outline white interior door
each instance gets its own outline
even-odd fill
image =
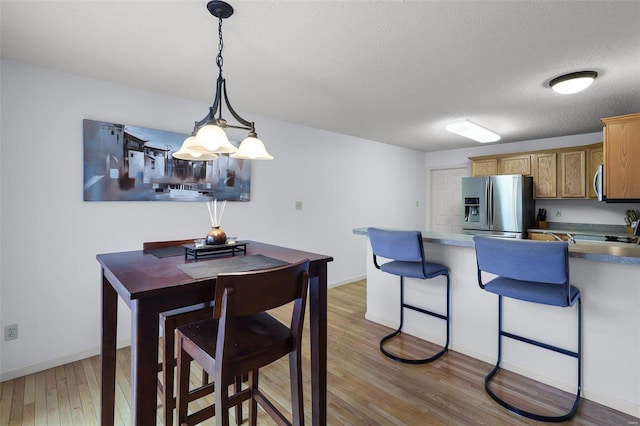
[[[462,227],[462,202],[461,179],[470,175],[468,166],[459,168],[435,169],[430,170],[430,193],[428,199],[430,203],[429,213],[430,217],[430,229],[432,232],[455,233],[461,233]]]

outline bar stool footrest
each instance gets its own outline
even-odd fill
[[[380,349],[383,354],[389,358],[395,361],[410,364],[423,364],[431,362],[441,357],[448,351],[448,347],[443,347],[439,352],[432,356],[427,358],[421,359],[410,359],[401,357],[397,355],[391,353],[384,348],[384,344],[388,341],[397,336],[401,334],[401,331],[397,331],[381,339],[380,344]]]
[[[566,422],[567,421],[574,417],[581,399],[580,394],[578,393],[571,409],[568,413],[557,416],[552,416],[534,413],[525,410],[514,406],[496,395],[490,387],[490,382],[492,379],[499,371],[501,369],[499,365],[496,365],[490,373],[485,378],[485,389],[491,398],[503,407],[521,416],[538,421],[554,423]]]

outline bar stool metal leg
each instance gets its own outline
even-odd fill
[[[498,330],[499,334],[498,345],[498,357],[496,365],[485,378],[485,389],[492,399],[505,408],[524,417],[539,421],[550,422],[564,422],[570,420],[576,413],[581,397],[582,331],[582,320],[581,299],[577,298],[577,310],[578,322],[577,333],[578,347],[577,352],[571,351],[504,331],[502,326],[503,314],[503,296],[498,295],[498,309]],[[576,358],[577,362],[578,379],[576,397],[571,409],[565,414],[558,416],[551,416],[533,413],[517,407],[505,401],[494,393],[490,386],[491,379],[499,372],[501,367],[502,347],[502,337],[506,337]]]
[[[411,364],[422,364],[431,362],[439,358],[447,352],[450,338],[450,278],[448,272],[446,275],[447,282],[446,315],[441,314],[423,309],[422,308],[404,303],[404,277],[400,276],[400,324],[397,330],[381,339],[380,344],[380,349],[383,354],[389,358],[399,362]],[[385,343],[401,334],[404,321],[404,308],[412,310],[435,317],[439,318],[446,321],[446,341],[441,350],[434,355],[423,359],[410,359],[401,357],[391,353],[384,348]]]

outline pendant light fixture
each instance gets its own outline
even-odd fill
[[[274,158],[267,152],[263,143],[257,136],[254,123],[243,118],[233,109],[227,96],[226,81],[222,75],[223,60],[222,53],[224,46],[222,34],[222,21],[233,14],[233,8],[227,3],[223,1],[211,1],[207,4],[207,8],[212,15],[218,18],[218,30],[219,42],[216,62],[219,71],[217,80],[215,97],[207,115],[200,121],[195,123],[193,133],[183,143],[179,151],[172,154],[176,158],[195,161],[207,161],[217,158],[217,154],[230,154],[231,158],[270,160]],[[230,143],[225,131],[226,128],[249,130],[248,135],[237,148]],[[230,124],[222,117],[223,103],[227,108],[229,113],[239,124]]]
[[[582,91],[591,85],[599,74],[594,71],[581,71],[560,76],[550,80],[549,85],[555,92],[562,94],[573,94]]]

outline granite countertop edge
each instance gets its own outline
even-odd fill
[[[569,244],[569,256],[573,258],[579,258],[587,260],[612,263],[640,265],[640,245],[635,244],[608,242],[579,242],[574,244]],[[473,235],[450,233],[427,232],[422,231],[423,241],[429,243],[450,246],[456,246],[474,248]],[[353,228],[353,234],[367,236],[367,227]]]

